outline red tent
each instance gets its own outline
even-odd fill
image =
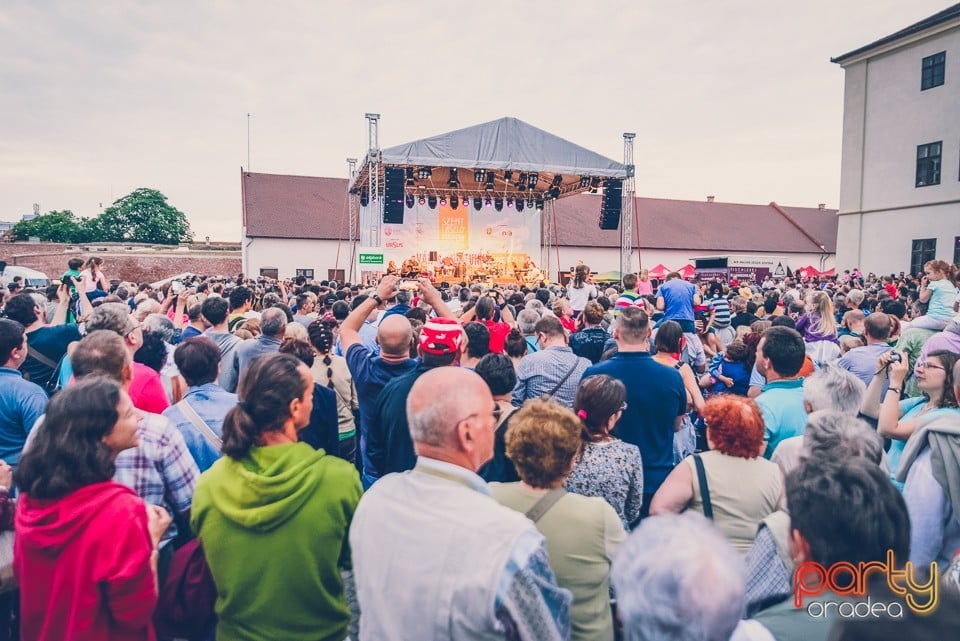
[[[694,277],[696,273],[696,269],[692,264],[688,264],[683,267],[677,270],[681,275],[682,278],[686,279],[690,279]]]
[[[670,271],[667,267],[662,264],[659,264],[649,270],[649,276],[654,279],[661,280],[665,278],[665,277]]]

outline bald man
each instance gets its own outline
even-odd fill
[[[365,490],[377,478],[377,471],[367,456],[367,438],[380,392],[388,382],[412,371],[417,365],[417,360],[410,358],[413,335],[412,326],[404,316],[396,315],[385,318],[377,329],[376,341],[380,348],[380,354],[376,353],[364,344],[360,332],[364,322],[393,295],[399,280],[396,276],[387,276],[381,282],[374,293],[358,305],[342,323],[340,331],[341,346],[357,390],[360,423],[359,430],[360,435],[357,464]]]
[[[397,641],[408,639],[431,641],[517,638],[525,641],[569,639],[571,593],[558,587],[547,559],[544,539],[526,516],[497,504],[476,471],[491,458],[499,410],[483,380],[471,370],[438,366],[419,377],[409,392],[406,411],[417,459],[414,469],[384,476],[362,497],[351,526],[350,539],[359,602],[363,604],[360,623],[360,640]],[[506,628],[516,632],[507,638]]]

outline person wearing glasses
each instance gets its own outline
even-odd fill
[[[417,459],[412,470],[383,476],[361,498],[350,529],[350,545],[360,608],[360,641],[511,639],[550,641],[570,638],[570,592],[558,587],[549,563],[544,538],[524,515],[496,503],[477,470],[493,456],[495,426],[500,410],[483,378],[469,370],[452,367],[437,367],[425,372],[414,382],[405,406]]]
[[[583,443],[572,471],[565,481],[565,490],[585,496],[595,496],[603,498],[614,508],[625,528],[639,518],[643,500],[643,468],[640,450],[636,445],[624,442],[612,435],[612,430],[626,409],[626,388],[622,382],[607,375],[596,375],[582,380],[574,402],[574,412],[583,424],[581,435]]]
[[[573,412],[550,399],[529,400],[517,413],[506,436],[507,455],[515,464],[521,480],[514,483],[491,483],[491,493],[497,501],[532,520],[546,539],[550,562],[560,586],[570,590],[574,597],[571,613],[572,639],[576,641],[608,641],[613,638],[613,621],[609,604],[609,575],[613,557],[618,547],[626,538],[626,530],[614,509],[604,499],[565,492],[564,486],[581,446],[582,423]]]
[[[946,350],[937,350],[929,353],[915,364],[915,378],[922,396],[901,400],[903,385],[909,370],[908,358],[901,352],[895,351],[887,352],[878,359],[876,372],[867,389],[861,410],[862,414],[878,420],[878,431],[880,435],[893,440],[888,455],[891,478],[896,479],[900,461],[907,441],[921,423],[943,414],[959,414],[960,410],[953,386],[953,367],[960,357],[957,353]],[[889,384],[884,392],[884,385],[888,380]],[[898,487],[903,488],[902,483],[897,483]]]
[[[104,303],[95,309],[86,322],[86,330],[88,334],[98,330],[106,330],[122,336],[126,348],[132,358],[143,344],[143,330],[140,324],[122,303]],[[136,408],[153,414],[162,414],[170,405],[169,399],[158,372],[141,363],[133,362],[132,367],[133,377],[128,388],[128,393]]]

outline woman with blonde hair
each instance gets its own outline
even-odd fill
[[[574,413],[552,400],[529,400],[514,416],[506,436],[506,454],[514,464],[521,481],[514,483],[491,483],[492,496],[501,504],[527,515],[546,539],[548,555],[559,586],[573,592],[573,604],[570,610],[572,639],[606,641],[613,639],[613,621],[609,604],[609,578],[611,562],[616,549],[627,537],[619,516],[603,498],[567,493],[564,489],[565,480],[570,474],[581,446],[581,423]]]
[[[653,295],[653,287],[648,269],[644,268],[640,272],[636,288],[637,293],[641,296],[649,296]]]
[[[809,294],[806,299],[806,313],[796,320],[796,329],[803,337],[806,347],[806,351],[817,367],[840,357],[840,350],[837,325],[834,312],[834,307],[831,298],[826,292],[817,291]]]

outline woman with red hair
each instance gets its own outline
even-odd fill
[[[746,553],[752,545],[759,522],[783,505],[783,478],[778,466],[763,458],[764,445],[764,421],[754,400],[731,395],[720,395],[706,401],[703,411],[710,451],[688,457],[671,472],[652,500],[649,514],[680,513],[687,509],[697,510],[711,518],[738,551]],[[706,487],[712,514],[707,514],[702,487]],[[698,472],[697,457],[702,464],[702,470]]]

